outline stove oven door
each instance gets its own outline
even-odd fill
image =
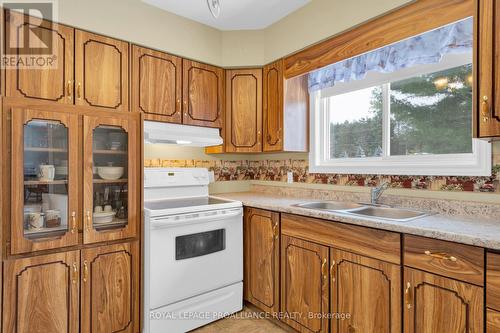
[[[242,208],[236,208],[167,216],[150,219],[149,235],[150,253],[149,257],[150,283],[149,293],[151,310],[236,283],[241,282],[243,278],[243,253]]]

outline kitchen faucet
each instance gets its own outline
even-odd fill
[[[390,183],[389,182],[385,182],[376,187],[371,188],[371,204],[375,205],[377,204],[379,199],[382,194],[390,185]]]

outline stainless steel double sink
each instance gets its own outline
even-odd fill
[[[319,201],[315,202],[306,202],[293,205],[294,206],[307,209],[323,211],[327,211],[346,214],[355,216],[368,217],[400,222],[405,222],[426,216],[431,215],[430,213],[416,210],[392,207],[381,205],[349,202],[333,201]]]

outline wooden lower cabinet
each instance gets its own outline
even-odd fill
[[[3,333],[31,333],[38,332],[63,333],[92,332],[97,333],[122,332],[139,333],[139,251],[137,242],[132,242],[73,251],[5,261],[3,280]]]
[[[113,332],[139,332],[139,260],[138,243],[134,242],[87,249],[81,251],[81,279],[82,293],[81,322],[82,332],[100,332],[104,333]]]
[[[259,308],[264,311],[271,312],[279,312],[279,217],[279,213],[272,212],[253,208],[245,208],[244,230],[245,254],[245,299]]]
[[[284,235],[282,235],[281,244],[281,311],[285,313],[283,321],[290,326],[300,332],[318,332],[327,333],[329,326],[328,320],[329,304],[329,276],[328,272],[329,260],[329,251],[328,247]]]
[[[484,288],[418,270],[405,267],[404,272],[404,333],[433,333],[437,332],[458,333],[479,333],[484,331],[484,320],[483,316],[484,310]]]
[[[487,320],[486,329],[486,333],[500,333],[500,312],[491,309],[487,309],[486,314]]]
[[[79,277],[80,255],[79,251],[74,251],[5,261],[3,293],[3,333],[30,333],[37,332],[66,333],[64,332],[75,333],[79,331],[79,292],[80,284]]]
[[[392,264],[337,249],[330,249],[331,265],[331,329],[331,333],[361,333],[365,332],[376,333],[401,332],[401,270],[399,265]]]

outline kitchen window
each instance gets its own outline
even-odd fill
[[[472,48],[473,25],[472,18],[463,20],[359,56],[339,62],[309,74],[309,86],[311,97],[311,128],[310,171],[324,173],[424,175],[457,175],[468,176],[491,175],[491,148],[489,143],[472,138],[473,88],[474,81]]]

